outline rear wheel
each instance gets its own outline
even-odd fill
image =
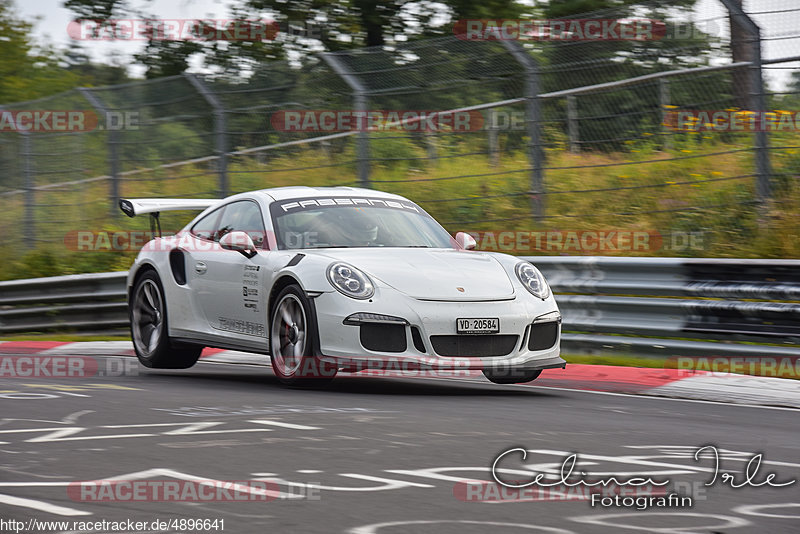
[[[133,289],[129,307],[129,314],[133,344],[138,359],[144,367],[157,368],[183,369],[193,366],[199,357],[203,347],[173,345],[167,334],[168,330],[166,304],[162,285],[155,271],[149,270],[139,277]]]
[[[294,284],[286,287],[279,294],[272,309],[270,324],[270,353],[274,372],[281,382],[290,385],[317,385],[326,383],[335,377],[337,368],[321,360],[317,355],[316,322],[311,304],[300,287]]]
[[[506,384],[523,383],[533,381],[540,375],[542,371],[541,369],[535,370],[500,370],[484,369],[483,372],[484,376],[492,382],[499,384]]]

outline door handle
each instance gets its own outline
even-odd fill
[[[207,270],[207,266],[206,263],[202,262],[197,262],[195,265],[195,271],[199,274],[205,274]]]

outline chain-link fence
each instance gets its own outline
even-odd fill
[[[241,191],[285,185],[359,185],[400,193],[418,202],[451,231],[473,231],[481,248],[528,254],[615,254],[713,256],[797,256],[800,151],[800,82],[786,75],[797,69],[800,10],[789,0],[763,1],[752,17],[737,12],[734,0],[722,0],[733,12],[688,22],[667,11],[642,13],[642,17],[658,21],[659,39],[606,40],[444,37],[379,48],[320,54],[297,62],[269,62],[241,82],[189,75],[97,88],[79,89],[41,100],[2,106],[2,113],[76,112],[76,126],[52,130],[0,128],[0,219],[5,226],[0,245],[12,259],[2,276],[24,276],[60,263],[59,272],[125,267],[131,254],[69,254],[73,252],[122,249],[101,231],[147,228],[148,221],[124,219],[115,204],[119,197],[218,197]],[[164,230],[177,230],[189,217],[183,214],[164,214]],[[581,14],[579,21],[620,19],[619,12]],[[758,26],[759,17],[780,17],[774,35]],[[44,266],[19,260],[35,250],[46,250]],[[780,56],[761,57],[766,45],[774,40]],[[733,20],[739,25],[733,47],[727,29]],[[762,77],[784,72],[767,86]]]

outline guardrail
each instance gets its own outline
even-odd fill
[[[790,301],[800,301],[800,260],[692,259],[672,258],[560,257],[527,257],[543,271],[556,295],[563,318],[562,348],[567,353],[599,353],[610,352],[660,357],[701,355],[799,357],[800,352],[800,304]]]
[[[125,286],[127,271],[60,276],[0,282],[0,335],[24,332],[85,331],[98,332],[128,329],[128,319]]]
[[[761,356],[800,357],[800,260],[756,260],[584,257],[537,257],[525,257],[543,271],[556,295],[563,317],[562,349],[567,353],[616,353],[657,357],[718,355],[753,357]],[[101,331],[127,329],[128,319],[125,297],[126,271],[0,282],[0,334],[53,331]]]

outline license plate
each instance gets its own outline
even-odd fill
[[[499,318],[459,318],[457,321],[457,334],[486,334],[499,333]]]

